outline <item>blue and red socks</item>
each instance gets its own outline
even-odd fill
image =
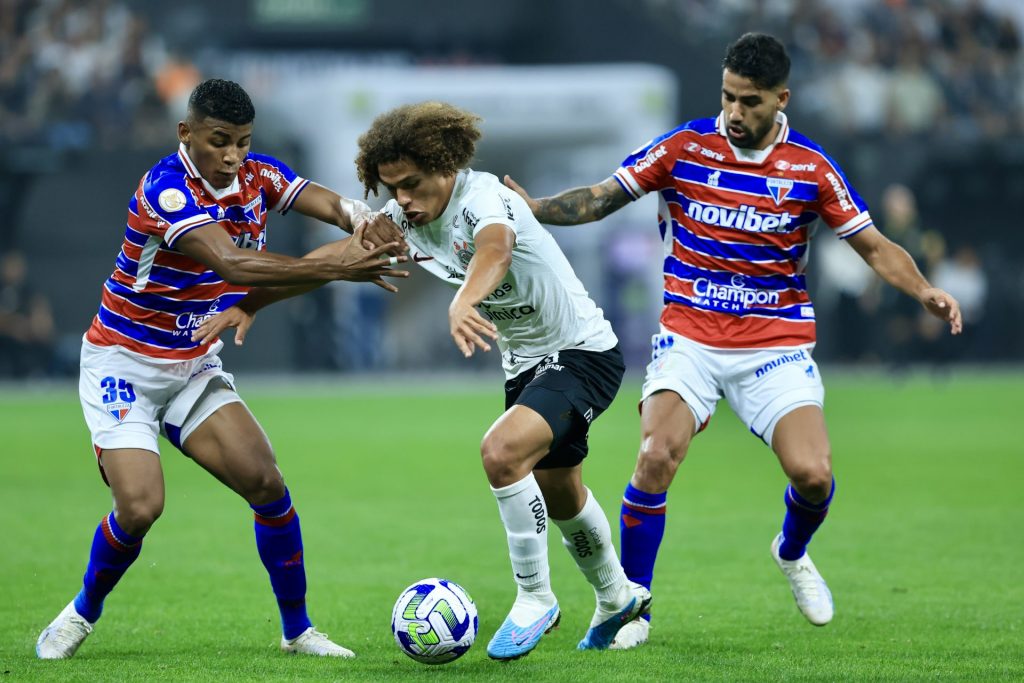
[[[783,523],[782,532],[783,539],[779,548],[779,555],[783,560],[792,561],[797,560],[805,554],[807,546],[815,532],[824,521],[835,491],[835,482],[833,478],[830,491],[826,499],[819,503],[811,503],[801,496],[792,485],[787,486],[785,497],[785,502],[787,510]]]
[[[626,487],[622,503],[620,521],[620,548],[621,562],[626,575],[629,579],[650,589],[653,578],[653,571],[657,555],[664,533],[667,492],[655,493],[648,493],[633,487],[630,482]],[[649,619],[649,615],[643,617]]]
[[[86,571],[83,577],[83,587],[74,600],[75,611],[89,622],[95,623],[101,615],[105,598],[113,589],[129,567],[138,557],[141,551],[142,537],[135,537],[122,530],[116,520],[115,515],[112,511],[101,520],[95,532]]]
[[[277,501],[263,505],[250,505],[254,512],[254,524],[257,548],[261,559],[269,574],[272,587],[280,610],[283,634],[286,639],[290,640],[298,636],[311,626],[306,607],[306,581],[303,556],[303,548],[299,518],[292,504],[287,488],[284,496]]]

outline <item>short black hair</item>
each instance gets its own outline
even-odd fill
[[[723,67],[734,74],[750,79],[758,88],[770,90],[787,83],[790,70],[790,60],[784,45],[776,38],[767,34],[747,32],[727,47]]]
[[[209,79],[199,84],[191,93],[188,103],[189,115],[198,120],[208,117],[235,125],[244,125],[252,122],[255,117],[255,111],[250,97],[242,87],[234,82],[221,79]]]

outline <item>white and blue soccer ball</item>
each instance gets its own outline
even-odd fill
[[[475,640],[478,629],[478,616],[476,606],[469,594],[456,583],[441,578],[427,578],[412,584],[401,593],[393,608],[391,626],[397,644],[404,653],[416,661],[427,664],[441,664],[453,661],[467,652]]]

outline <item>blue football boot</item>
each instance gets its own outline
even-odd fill
[[[557,627],[560,620],[560,611],[557,603],[533,622],[525,626],[521,626],[515,623],[509,615],[489,643],[487,649],[488,656],[493,659],[506,661],[516,659],[526,655],[535,648],[542,636]]]
[[[649,610],[652,599],[650,591],[642,585],[632,582],[628,582],[630,599],[626,606],[617,611],[605,611],[599,606],[596,610],[589,629],[585,636],[578,644],[578,649],[583,650],[595,649],[600,650],[608,649],[620,629],[626,624],[636,619]]]

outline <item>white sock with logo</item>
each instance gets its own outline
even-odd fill
[[[581,511],[570,520],[552,520],[561,530],[564,544],[587,580],[594,587],[600,609],[617,611],[626,605],[631,598],[625,574],[614,548],[609,522],[603,510],[589,489],[587,489],[587,499]]]
[[[543,496],[532,472],[527,477],[509,486],[492,489],[497,501],[500,515],[506,531],[513,573],[518,587],[517,598],[510,615],[516,624],[524,626],[535,621],[555,604],[555,598],[551,590],[549,565],[547,553],[547,511]]]

